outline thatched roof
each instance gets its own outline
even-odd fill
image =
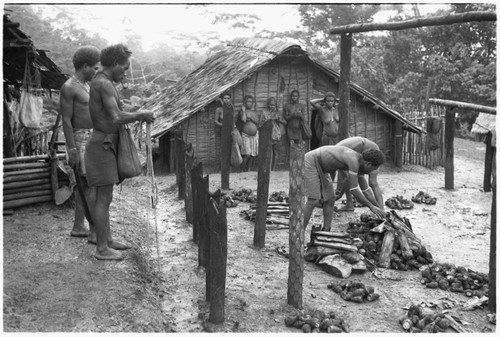
[[[479,113],[478,117],[477,117],[475,122],[472,127],[471,132],[474,133],[482,134],[486,134],[491,131],[496,130],[496,115],[489,114],[483,113]]]
[[[340,74],[321,64],[311,59],[299,45],[284,41],[255,38],[237,38],[227,45],[228,47],[207,59],[204,64],[185,77],[168,90],[163,92],[143,108],[155,110],[156,120],[152,127],[151,135],[155,138],[160,137],[214,100],[227,90],[248,78],[253,73],[270,62],[278,56],[291,55],[302,55],[305,59],[333,77],[340,78]],[[368,92],[351,82],[351,89],[366,98],[384,112],[403,122],[406,128],[413,132],[422,133],[421,129],[414,125]]]
[[[47,56],[46,51],[40,49],[36,49],[33,42],[29,36],[19,29],[20,24],[11,21],[7,14],[4,14],[3,31],[3,79],[5,83],[17,86],[21,86],[24,76],[26,61],[27,56],[30,64],[30,69],[34,74],[35,68],[39,70],[41,77],[41,87],[49,89],[55,89],[59,90],[63,83],[67,80],[68,76],[62,73],[61,69]]]

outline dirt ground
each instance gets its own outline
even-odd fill
[[[250,207],[246,202],[227,210],[228,236],[228,250],[226,284],[225,323],[215,328],[205,325],[210,310],[205,300],[205,271],[197,265],[197,245],[192,242],[192,227],[185,219],[184,201],[177,200],[177,189],[174,175],[157,175],[159,202],[156,212],[149,206],[150,182],[144,177],[137,177],[116,188],[111,210],[111,223],[113,234],[135,245],[122,262],[102,262],[93,257],[95,247],[84,240],[69,237],[73,216],[71,202],[59,207],[48,203],[16,209],[13,216],[3,216],[3,332],[202,332],[207,331],[230,332],[301,332],[285,326],[284,318],[295,310],[287,304],[288,259],[275,253],[275,248],[283,245],[288,248],[288,230],[267,230],[265,249],[257,250],[252,247],[253,223],[243,218],[239,212]],[[455,145],[455,191],[444,190],[444,168],[431,170],[418,166],[405,166],[400,172],[392,168],[383,167],[379,179],[385,199],[398,195],[409,199],[421,190],[437,198],[437,205],[416,204],[412,210],[397,210],[398,214],[409,219],[415,233],[438,262],[449,262],[488,274],[489,256],[491,194],[482,191],[484,144],[456,138]],[[435,309],[443,308],[444,303],[451,304],[450,313],[460,319],[466,332],[487,332],[497,330],[487,319],[488,309],[462,310],[463,304],[470,299],[463,294],[427,288],[420,284],[419,272],[381,270],[377,277],[369,272],[349,278],[374,286],[380,297],[378,301],[361,304],[345,301],[327,287],[330,282],[341,281],[315,265],[306,261],[303,286],[303,308],[332,311],[345,320],[351,332],[403,332],[397,321],[411,302],[423,303]],[[231,189],[257,188],[257,172],[230,174]],[[357,220],[367,208],[356,208],[353,213],[336,213],[333,230],[344,231],[351,220]],[[272,172],[269,191],[288,191],[288,172]],[[211,174],[209,178],[212,192],[220,187],[220,174]],[[316,209],[311,222],[322,223],[321,209]],[[310,223],[304,237],[309,238]]]

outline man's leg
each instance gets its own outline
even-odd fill
[[[85,216],[83,204],[78,191],[75,191],[75,211],[74,224],[72,229],[70,233],[71,236],[78,237],[87,237],[89,233],[89,232],[86,228],[84,222]]]
[[[325,201],[323,205],[324,228],[325,231],[331,231],[331,224],[333,219],[334,207],[335,198],[331,198],[331,199]]]
[[[121,260],[123,257],[120,252],[108,246],[108,240],[110,237],[109,214],[109,209],[113,194],[113,185],[96,186],[96,194],[95,207],[93,208],[92,215],[96,231],[97,241],[96,253],[95,255],[97,259],[108,260]]]
[[[304,214],[304,218],[303,222],[304,226],[304,231],[305,231],[309,222],[311,216],[314,209],[318,203],[318,200],[316,199],[308,198],[306,203],[305,205]]]
[[[86,196],[87,203],[90,213],[90,214],[92,218],[93,210],[94,206],[95,208],[96,192],[96,187],[89,187],[87,181],[85,177],[81,177],[84,179],[81,179],[84,186],[84,192]],[[88,218],[87,220],[89,223],[89,227],[88,240],[95,243],[96,241],[96,231],[94,223],[93,225],[93,220],[91,221],[90,222]]]

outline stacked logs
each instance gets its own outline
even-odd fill
[[[348,327],[345,322],[343,318],[338,318],[334,312],[331,312],[327,315],[324,311],[316,309],[304,314],[299,315],[295,315],[289,316],[285,318],[285,324],[290,327],[294,327],[301,330],[306,333],[315,332],[322,332],[335,333],[348,332]]]
[[[466,296],[471,297],[475,296],[477,297],[488,296],[489,289],[488,286],[488,282],[489,278],[487,274],[477,272],[460,266],[456,267],[455,265],[448,263],[433,263],[432,265],[423,267],[421,270],[421,283],[425,285],[427,288],[447,290],[454,292],[464,293]]]
[[[409,270],[419,269],[424,265],[430,264],[434,262],[431,253],[427,251],[420,241],[412,231],[411,224],[408,219],[399,217],[395,211],[392,211],[383,219],[372,218],[368,213],[361,216],[361,222],[350,222],[347,232],[360,239],[363,243],[358,252],[365,257],[367,261],[374,263],[381,267],[404,271]]]
[[[29,156],[6,158],[3,159],[3,206],[4,210],[41,202],[52,201],[52,193],[50,160],[48,155],[37,155],[35,156]],[[57,158],[64,158],[65,154],[59,154]],[[64,181],[59,182],[64,183]]]
[[[268,202],[267,210],[266,223],[266,229],[289,229],[289,204],[282,202]],[[242,210],[240,214],[246,219],[255,222],[256,214],[256,204],[251,204],[247,210]]]
[[[351,301],[357,303],[372,302],[380,298],[380,294],[376,293],[374,287],[364,285],[362,282],[345,281],[337,283],[333,282],[326,287],[332,290],[336,293],[339,294],[341,298],[347,301]]]

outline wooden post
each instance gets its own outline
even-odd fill
[[[209,177],[208,175],[204,177],[200,176],[197,194],[198,196],[198,201],[200,208],[198,234],[199,232],[198,249],[198,257],[199,265],[208,268],[209,243],[208,216],[209,184]]]
[[[491,312],[496,312],[496,253],[497,255],[496,246],[496,205],[497,201],[496,192],[496,143],[494,147],[492,146],[493,153],[492,154],[492,182],[491,186],[492,190],[492,199],[490,227],[490,249],[489,272],[489,282],[488,307]],[[490,141],[490,146],[493,145]]]
[[[395,237],[395,231],[393,230],[387,230],[384,237],[379,258],[379,262],[378,264],[380,267],[387,268],[390,266],[390,256],[392,253],[394,245]]]
[[[178,191],[178,200],[183,200],[185,196],[186,183],[185,160],[185,143],[182,138],[182,130],[176,137],[176,161],[177,159],[176,168],[177,179]]]
[[[492,167],[493,153],[493,149],[491,145],[492,136],[492,132],[488,132],[488,133],[484,142],[485,142],[486,146],[485,159],[485,166],[483,182],[483,186],[484,192],[490,192],[491,190],[491,183]]]
[[[340,69],[339,92],[339,141],[349,137],[349,119],[350,121],[349,112],[350,90],[350,76],[351,60],[352,38],[352,34],[341,34],[341,54]]]
[[[445,169],[445,189],[450,190],[454,190],[454,140],[455,118],[455,113],[452,107],[447,107],[446,111],[445,124],[445,161],[444,165]]]
[[[398,120],[396,120],[394,124],[394,129],[395,145],[394,149],[395,157],[395,164],[397,168],[401,169],[403,165],[403,133],[402,122]]]
[[[290,171],[289,175],[290,187],[289,195],[290,199],[290,214],[289,237],[289,273],[288,280],[287,303],[298,309],[302,309],[303,305],[302,293],[303,289],[304,257],[304,237],[303,214],[304,208],[303,189],[304,155],[305,143],[296,144],[292,141],[290,144]]]
[[[272,150],[272,128],[273,120],[269,119],[262,126],[259,130],[259,156],[257,182],[257,201],[253,245],[258,248],[263,248],[265,244],[266,225],[270,175]]]
[[[186,147],[185,156],[186,170],[185,168],[186,177],[185,200],[185,205],[186,219],[189,223],[193,224],[193,197],[192,193],[191,170],[193,169],[194,157],[194,153],[192,143],[188,143]]]
[[[210,272],[210,309],[209,322],[216,324],[224,322],[225,310],[225,290],[226,276],[227,254],[227,216],[225,203],[220,201],[220,189],[217,198],[211,198],[208,205],[211,219],[210,224],[210,265],[208,269]]]
[[[221,152],[220,156],[221,164],[221,188],[224,190],[229,190],[230,186],[229,181],[230,169],[230,165],[232,141],[232,137],[231,132],[232,132],[234,123],[233,118],[233,108],[225,105],[223,107],[223,118],[221,130]]]
[[[193,241],[198,244],[199,242],[199,224],[201,220],[202,214],[201,215],[203,209],[200,204],[199,199],[198,192],[200,189],[200,182],[199,182],[202,178],[203,167],[200,161],[191,171],[192,194],[193,202]]]

